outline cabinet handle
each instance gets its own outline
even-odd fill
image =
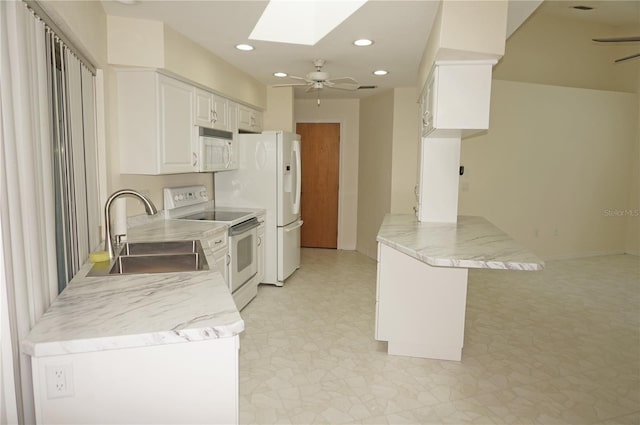
[[[430,119],[431,115],[429,111],[426,111],[423,115],[423,116],[422,120],[424,125],[426,126],[430,125]]]
[[[198,156],[195,152],[191,155],[193,155],[193,161],[192,166],[195,167],[197,166],[198,162]]]
[[[227,252],[226,257],[226,265],[228,266],[230,264],[231,260],[231,257]]]
[[[218,240],[214,242],[214,245],[217,245],[222,243],[223,242],[222,238],[221,240]]]
[[[257,246],[261,246],[262,244],[262,239],[263,238],[259,237],[258,238]]]
[[[218,119],[217,118],[217,112],[216,110],[212,110],[212,122],[215,123],[216,123]]]

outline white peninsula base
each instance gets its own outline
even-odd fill
[[[388,341],[388,354],[449,360],[461,360],[463,343],[468,269],[464,268],[446,268],[430,266],[383,244],[379,244],[376,323],[376,340]]]
[[[543,269],[543,262],[533,254],[520,246],[506,234],[481,217],[459,216],[457,223],[441,223],[419,222],[413,215],[387,214],[378,233],[378,264],[375,336],[377,340],[388,342],[388,354],[458,361],[462,359],[467,288],[468,268],[478,268],[534,271]]]

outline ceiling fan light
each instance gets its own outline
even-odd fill
[[[383,76],[388,74],[388,71],[380,69],[378,70],[373,71],[373,74],[377,76]]]
[[[235,48],[242,51],[250,51],[254,50],[254,47],[251,45],[242,43],[236,45]]]
[[[373,44],[373,41],[369,39],[358,39],[353,42],[354,45],[359,47],[363,47],[370,46]]]
[[[276,77],[280,78],[284,78],[288,76],[288,74],[283,72],[275,72],[273,75]]]

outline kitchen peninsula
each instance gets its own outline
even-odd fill
[[[531,271],[542,270],[544,263],[538,257],[516,243],[513,239],[482,217],[460,216],[455,223],[419,222],[413,214],[386,214],[378,234],[378,267],[375,336],[377,340],[388,341],[388,354],[461,361],[463,344],[468,268],[477,268]]]
[[[37,421],[44,423],[238,423],[238,363],[239,333],[244,330],[244,325],[226,284],[217,269],[209,239],[219,232],[211,223],[173,221],[161,219],[129,230],[128,241],[200,240],[210,269],[201,271],[93,277],[86,276],[92,265],[85,265],[37,323],[22,345],[23,352],[31,356]]]

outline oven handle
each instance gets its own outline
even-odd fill
[[[241,234],[245,232],[254,228],[257,228],[259,224],[257,218],[254,217],[246,221],[239,224],[233,226],[229,228],[229,236],[233,236]]]
[[[303,221],[301,220],[297,221],[297,222],[292,224],[285,227],[284,226],[284,231],[286,232],[290,232],[299,228],[303,225]]]

